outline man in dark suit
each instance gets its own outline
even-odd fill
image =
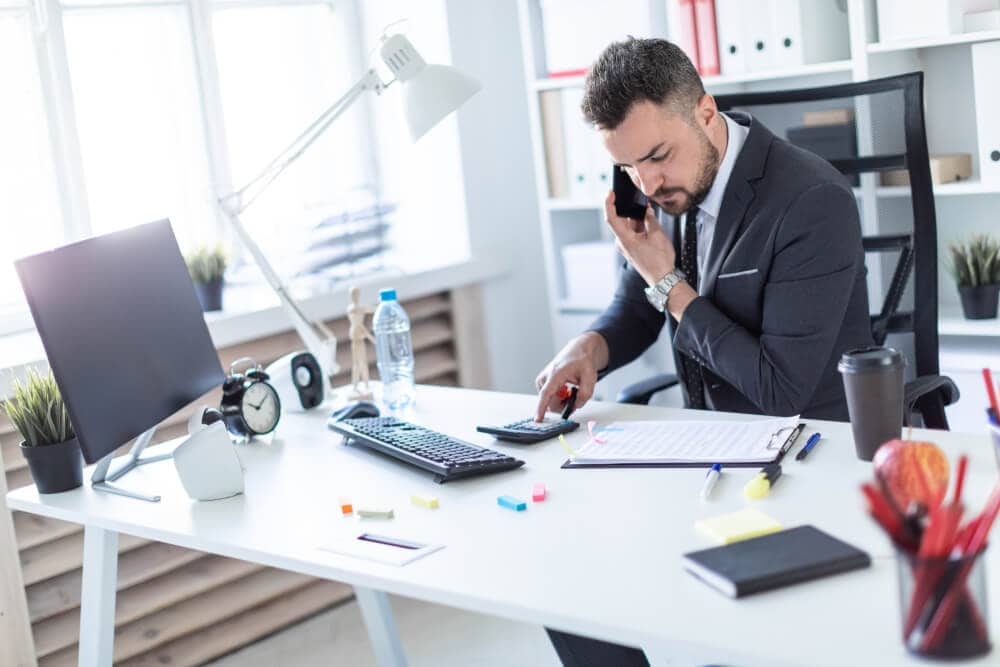
[[[849,416],[836,362],[845,350],[872,344],[859,216],[850,185],[828,162],[779,138],[747,114],[720,114],[690,61],[679,48],[663,39],[633,39],[608,46],[587,75],[582,112],[600,133],[610,155],[652,202],[643,221],[616,216],[613,191],[604,202],[607,222],[628,265],[611,304],[588,331],[568,343],[538,376],[538,419],[561,408],[556,393],[566,383],[578,385],[577,407],[592,397],[597,377],[629,363],[655,342],[669,314],[674,354],[688,407],[773,415],[846,420]],[[561,660],[567,664],[646,664],[642,651],[550,631]]]

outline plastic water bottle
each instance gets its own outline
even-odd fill
[[[383,402],[391,411],[400,410],[415,403],[414,368],[414,359],[410,329],[410,321],[405,311],[398,302],[395,289],[385,289],[380,291],[380,302],[373,316],[373,327],[376,346],[377,364],[383,388]]]

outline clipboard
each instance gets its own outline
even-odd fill
[[[563,469],[591,469],[614,468],[710,468],[714,462],[701,461],[679,462],[668,462],[596,463],[576,463],[572,459],[568,459],[559,467]],[[773,459],[725,463],[725,468],[754,468],[781,461],[795,443],[806,426],[806,422],[801,422],[790,430],[785,440],[778,449]]]

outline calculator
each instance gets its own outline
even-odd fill
[[[531,444],[555,437],[561,434],[570,432],[578,428],[580,423],[570,420],[535,422],[533,417],[528,418],[503,426],[477,426],[477,431],[495,436],[497,439],[524,444]]]

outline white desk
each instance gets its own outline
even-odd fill
[[[31,486],[8,494],[9,507],[86,525],[80,665],[111,664],[117,533],[125,533],[353,584],[381,665],[405,664],[384,591],[644,647],[654,664],[825,665],[925,665],[907,654],[900,641],[895,566],[890,545],[864,512],[858,484],[871,476],[870,466],[855,459],[848,424],[811,422],[802,438],[819,429],[825,437],[803,464],[788,458],[771,497],[756,504],[789,527],[809,522],[872,553],[873,568],[735,601],[702,584],[681,568],[681,553],[710,545],[691,526],[696,518],[741,508],[743,484],[756,470],[727,469],[708,504],[698,500],[704,469],[560,470],[566,454],[555,440],[528,446],[499,444],[474,432],[476,423],[506,423],[532,414],[535,397],[420,386],[418,410],[410,419],[456,436],[516,454],[528,463],[517,471],[439,485],[421,471],[348,446],[325,427],[326,412],[284,416],[275,441],[242,447],[248,493],[232,499],[202,503],[188,500],[169,462],[147,465],[125,478],[127,483],[163,494],[163,502],[154,505],[83,488],[54,496],[39,496]],[[317,548],[338,536],[355,535],[363,530],[447,545],[444,549],[405,566],[396,567],[333,554]],[[964,450],[972,456],[966,496],[969,506],[980,508],[997,474],[987,435],[918,432],[943,446],[951,457]],[[595,402],[575,416],[581,420],[692,418],[693,412]],[[385,503],[395,508],[394,521],[341,518],[337,501],[342,496]],[[992,641],[1000,642],[1000,549],[988,553]],[[529,500],[528,511],[515,513],[495,504],[501,493]],[[409,503],[412,493],[437,495],[441,509],[427,510]],[[545,482],[550,496],[544,503],[529,503],[533,482]],[[585,427],[568,437],[571,445],[585,442]],[[997,664],[995,654],[970,664]],[[719,420],[746,417],[717,413]]]

